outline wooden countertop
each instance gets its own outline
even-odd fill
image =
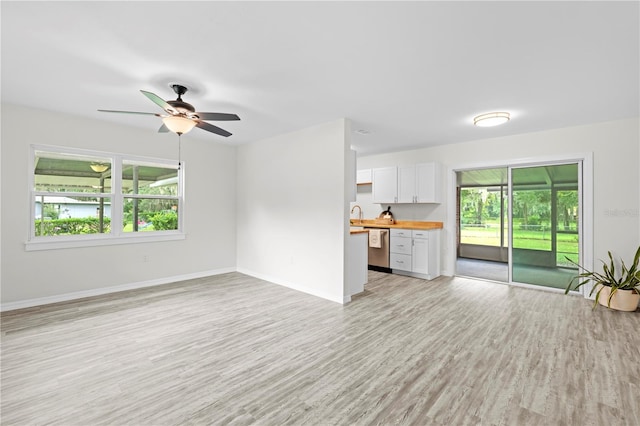
[[[366,229],[352,228],[350,229],[350,233],[351,235],[356,234],[366,233],[370,232]]]
[[[400,228],[405,229],[426,230],[443,229],[443,222],[423,221],[405,221],[399,220],[392,224],[382,223],[375,219],[365,219],[361,220],[355,219],[350,219],[350,226],[358,226],[376,228]]]

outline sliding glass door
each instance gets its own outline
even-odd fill
[[[498,281],[564,289],[577,270],[571,261],[580,263],[582,242],[580,230],[582,226],[582,161],[567,162],[468,170],[456,171],[457,187],[457,249],[456,270],[459,275]]]
[[[456,267],[459,274],[466,276],[504,282],[508,282],[508,244],[509,240],[507,207],[508,203],[507,190],[508,167],[500,168],[469,170],[457,172],[458,199],[457,206],[458,237],[457,246],[457,262]]]
[[[529,167],[510,167],[511,195],[510,199],[511,211],[510,225],[511,255],[511,278],[512,282],[564,289],[576,270],[568,259],[578,263],[580,254],[580,222],[581,163],[572,163]]]

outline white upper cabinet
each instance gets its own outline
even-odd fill
[[[388,203],[397,203],[398,192],[398,180],[397,167],[376,168],[372,170],[372,202],[381,204]]]
[[[432,162],[428,163],[419,164],[415,166],[416,185],[415,194],[415,202],[420,203],[441,203],[441,195],[440,168],[438,163]]]
[[[360,185],[369,184],[373,183],[372,182],[372,169],[363,169],[357,171],[356,183]]]
[[[440,167],[438,163],[433,162],[414,165],[393,167],[378,168],[372,169],[372,201],[379,204],[390,203],[440,203],[441,199],[440,194],[441,190],[440,177]]]
[[[410,165],[412,166],[398,166],[398,203],[416,203],[416,166]]]
[[[414,165],[373,169],[373,203],[441,203],[440,190],[440,168],[438,163],[433,162]]]

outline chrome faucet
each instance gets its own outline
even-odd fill
[[[362,210],[360,206],[358,205],[354,205],[352,209],[351,208],[351,213],[352,215],[357,207],[359,211],[358,216],[359,223],[363,222],[362,221]]]

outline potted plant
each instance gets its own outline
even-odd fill
[[[578,267],[581,272],[570,281],[565,291],[565,295],[571,290],[576,290],[583,285],[591,281],[595,284],[594,285],[589,296],[595,295],[594,309],[599,304],[614,309],[624,311],[635,311],[640,301],[640,271],[639,267],[640,259],[640,245],[635,254],[633,262],[628,268],[622,259],[619,273],[617,273],[614,260],[611,252],[608,252],[609,260],[609,264],[602,261],[604,271],[600,272],[590,271],[567,258],[571,263]],[[572,285],[577,281],[578,283],[572,289]]]

